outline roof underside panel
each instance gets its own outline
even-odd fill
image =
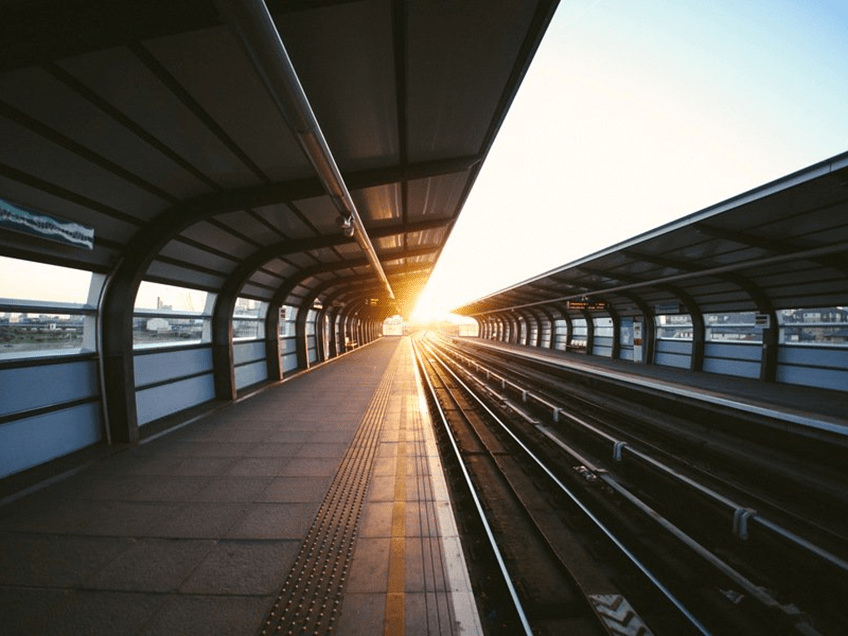
[[[450,218],[460,201],[467,181],[467,173],[447,175],[425,179],[414,180],[409,183],[409,196],[410,200],[409,213],[411,218],[425,217],[430,218]]]
[[[836,157],[638,237],[456,309],[460,313],[471,315],[535,305],[563,305],[568,300],[604,300],[617,312],[632,311],[637,298],[648,311],[667,312],[676,306],[681,313],[688,312],[687,304],[692,303],[702,312],[759,311],[847,305],[848,295],[848,153]]]
[[[246,51],[209,0],[114,0],[105,12],[102,0],[35,0],[29,3],[0,2],[0,199],[95,229],[92,252],[0,230],[0,253],[106,272],[117,271],[130,254],[149,280],[214,291],[223,285],[264,300],[294,286],[302,299],[337,275],[335,293],[349,303],[373,294],[387,296],[358,244],[339,229],[337,209]],[[444,2],[433,0],[407,3],[384,0],[299,3],[267,2],[308,100],[374,245],[393,267],[388,277],[403,290],[405,312],[433,267],[557,4],[549,0]],[[313,271],[314,285],[299,282]],[[335,270],[341,260],[356,264]]]
[[[351,193],[353,199],[359,209],[363,210],[367,221],[377,221],[396,220],[402,217],[402,210],[401,189],[398,184],[389,184],[389,185],[359,190]]]
[[[394,37],[392,22],[392,2],[370,0],[362,2],[342,3],[313,10],[276,16],[277,26],[329,144],[341,169],[347,171],[398,164],[400,159],[395,78]]]
[[[289,206],[282,203],[251,209],[256,218],[275,234],[282,238],[293,239],[305,238],[313,235],[313,231],[309,227],[306,220],[300,216],[293,213]],[[278,241],[276,236],[266,244]]]
[[[476,154],[482,150],[489,127],[496,114],[502,90],[508,83],[514,60],[518,57],[525,35],[530,29],[536,9],[535,3],[510,1],[470,0],[465,2],[440,4],[440,11],[433,11],[429,3],[411,3],[407,6],[409,29],[408,41],[409,149],[410,160],[415,161]],[[445,68],[433,64],[434,59],[445,60]]]
[[[301,153],[291,132],[281,119],[274,103],[239,45],[225,26],[169,37],[149,43],[148,47],[158,63],[162,65],[194,102],[202,104],[205,112],[220,127],[223,134],[251,160],[248,167],[257,178],[277,181],[309,176],[310,172],[304,167]],[[228,89],[222,92],[222,82]]]
[[[215,120],[201,118],[212,106],[197,104],[196,98],[142,45],[130,46],[85,55],[62,63],[58,75],[82,94],[99,106],[104,115],[120,114],[119,121],[134,131],[142,130],[146,140],[191,173],[180,186],[183,191],[196,184],[193,194],[201,194],[211,188],[224,188],[259,182],[259,178],[237,155],[234,147],[208,125]],[[228,36],[225,30],[217,28],[222,44]]]

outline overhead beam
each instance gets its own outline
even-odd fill
[[[749,233],[721,228],[703,223],[697,223],[696,226],[699,232],[712,237],[734,242],[745,246],[752,247],[780,255],[790,255],[809,248],[809,246],[802,246],[794,242],[785,240],[766,239]],[[833,269],[848,277],[848,260],[842,254],[835,254],[808,259],[813,262]]]
[[[385,284],[389,298],[394,298],[393,290],[327,142],[325,138],[264,0],[244,0],[238,3],[227,0],[216,0],[215,4],[226,19],[266,87],[276,105],[317,174],[337,210],[346,233],[353,232],[353,236],[364,252],[377,277]]]
[[[197,220],[219,214],[318,197],[327,194],[318,178],[305,178],[211,193],[184,202],[182,206],[187,213],[201,215]],[[473,156],[463,156],[411,164],[405,167],[394,165],[347,173],[343,177],[351,190],[358,190],[392,184],[408,180],[424,179],[467,171],[479,162],[480,158]]]

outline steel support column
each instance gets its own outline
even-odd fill
[[[594,320],[592,314],[589,310],[583,309],[579,311],[585,320],[587,332],[586,333],[586,340],[585,355],[593,355],[595,332]]]
[[[281,307],[277,305],[273,307],[269,305],[266,316],[265,323],[265,348],[268,380],[273,381],[280,381],[283,377],[282,363],[280,343],[280,313]]]

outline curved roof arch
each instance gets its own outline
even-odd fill
[[[117,2],[82,0],[71,7],[57,0],[37,0],[31,3],[0,2],[0,133],[6,142],[0,149],[0,198],[23,208],[94,229],[94,249],[84,250],[24,235],[0,232],[0,253],[111,274],[129,302],[140,279],[217,292],[226,287],[253,299],[269,301],[295,277],[312,267],[343,267],[340,277],[374,278],[373,267],[337,265],[363,257],[360,246],[337,226],[338,209],[256,69],[211,0]],[[415,304],[414,290],[431,273],[557,4],[546,0],[509,3],[494,13],[486,0],[457,3],[422,2],[409,5],[388,0],[286,2],[269,0],[267,5],[376,253],[392,284],[404,289],[396,304],[405,313]],[[311,291],[325,283],[325,277],[315,275],[300,283]],[[409,266],[416,270],[416,284],[406,284]]]

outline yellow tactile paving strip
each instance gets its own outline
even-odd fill
[[[425,401],[421,393],[411,344],[408,338],[397,347],[326,496],[284,584],[260,633],[367,635],[480,634],[480,627],[448,496]]]
[[[404,633],[405,615],[406,517],[406,438],[405,421],[401,419],[398,437],[398,449],[396,462],[394,498],[392,514],[390,554],[384,633],[388,636]]]
[[[350,447],[342,459],[338,472],[309,530],[281,591],[261,629],[260,634],[284,633],[311,634],[332,633],[335,629],[351,563],[362,506],[369,483],[397,363],[395,354],[364,416]]]
[[[387,636],[437,634],[480,634],[481,630],[435,442],[426,402],[421,391],[411,345],[408,340],[400,345],[395,354],[397,365],[368,497],[365,503],[350,579],[336,633],[346,636],[383,634]]]

